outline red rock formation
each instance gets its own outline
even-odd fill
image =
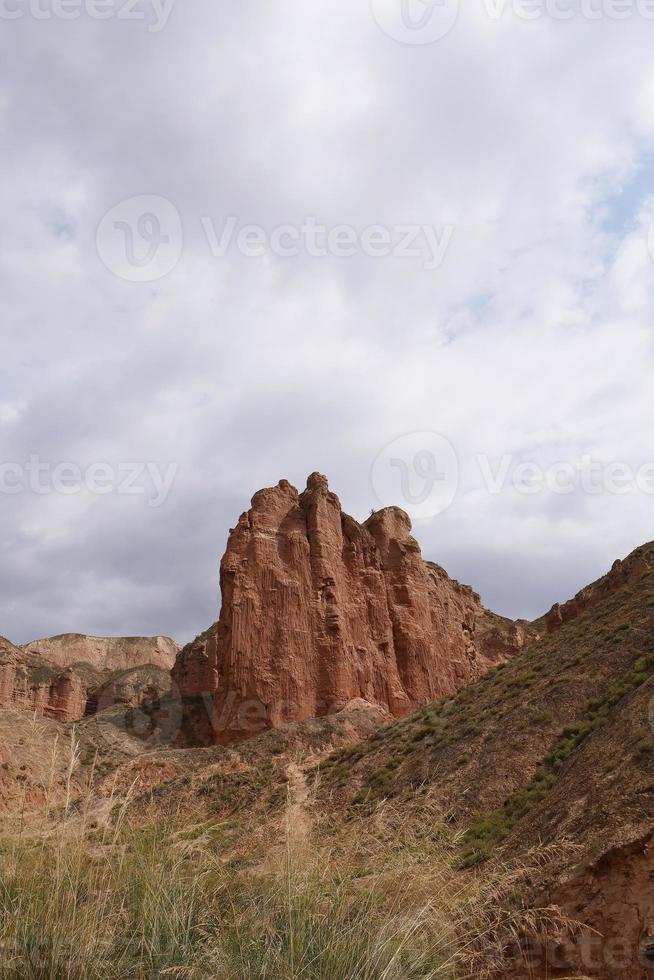
[[[50,664],[45,664],[37,657],[27,654],[4,639],[0,637],[0,708],[10,708],[28,710],[38,715],[65,721],[75,720],[84,716],[87,702],[87,686],[83,677],[70,668],[66,669],[57,668]]]
[[[221,742],[246,737],[266,728],[336,712],[357,698],[386,707],[397,717],[462,685],[523,646],[525,628],[486,611],[474,591],[451,580],[441,568],[423,561],[407,515],[397,507],[381,510],[361,525],[343,513],[337,496],[329,490],[325,477],[313,473],[302,495],[286,481],[257,493],[230,536],[221,567],[222,609],[218,623],[180,653],[172,677],[185,699],[202,696],[212,711],[213,739]]]
[[[629,555],[624,561],[619,559],[615,561],[610,571],[596,582],[584,588],[573,598],[563,604],[556,603],[544,618],[547,631],[551,632],[567,622],[576,618],[588,609],[598,605],[626,584],[637,581],[651,568],[651,558],[647,546],[642,546]]]
[[[116,704],[135,706],[150,698],[157,699],[170,689],[170,677],[167,671],[159,667],[147,665],[122,671],[101,670],[82,662],[67,666],[58,665],[24,648],[19,648],[0,637],[0,709],[13,709],[26,710],[37,715],[61,721],[75,721]]]

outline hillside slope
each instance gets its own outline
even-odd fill
[[[558,901],[573,915],[601,932],[604,938],[593,953],[598,962],[595,972],[578,949],[568,951],[568,966],[598,976],[633,978],[647,976],[654,936],[654,893],[649,876],[654,872],[654,543],[638,549],[586,592],[594,601],[576,604],[575,614],[558,621],[556,628],[511,661],[449,698],[436,702],[349,751],[332,756],[321,765],[320,797],[353,814],[372,812],[383,798],[398,801],[416,822],[436,806],[446,826],[460,834],[459,861],[464,869],[543,845],[561,845],[561,858],[546,880],[534,884],[532,901]]]

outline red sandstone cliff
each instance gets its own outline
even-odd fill
[[[212,715],[213,739],[223,742],[245,737],[265,728],[339,711],[357,697],[386,707],[397,717],[476,678],[523,646],[526,628],[486,611],[474,591],[450,579],[440,567],[423,561],[407,515],[399,508],[382,509],[361,525],[342,512],[338,497],[329,491],[326,477],[313,473],[302,495],[286,481],[257,493],[230,536],[221,567],[222,609],[218,623],[182,651],[173,670],[173,679],[184,698],[203,698]]]
[[[74,655],[80,651],[84,637],[74,637],[76,642],[69,651],[60,643],[63,637],[22,648],[17,647],[0,636],[0,709],[19,709],[61,721],[75,721],[117,703],[135,706],[150,698],[157,698],[170,689],[170,679],[167,669],[147,663],[147,657],[153,654],[170,666],[172,658],[156,644],[160,638],[145,641],[140,654],[131,640],[127,641],[122,653],[115,652],[115,663],[132,656],[140,666],[132,665],[129,669],[113,670],[74,660]],[[61,650],[60,663],[32,651],[32,646],[51,644],[50,651]],[[120,640],[111,640],[109,650],[120,651]],[[97,638],[87,638],[93,641],[92,652],[99,649]],[[104,662],[112,662],[111,657],[105,657]]]
[[[66,721],[75,720],[84,716],[86,705],[88,679],[71,669],[63,669],[44,662],[39,658],[14,646],[4,638],[0,638],[0,708],[16,708],[30,711],[39,715]]]

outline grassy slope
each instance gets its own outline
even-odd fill
[[[497,976],[497,959],[515,933],[539,933],[563,922],[549,910],[537,915],[516,909],[513,894],[532,869],[517,866],[497,868],[464,880],[453,867],[450,837],[409,825],[393,808],[380,808],[373,823],[336,821],[308,792],[306,773],[312,762],[301,758],[375,729],[380,721],[364,710],[349,717],[339,716],[272,732],[235,749],[153,751],[120,767],[115,784],[109,777],[66,808],[49,807],[46,814],[0,822],[0,974],[8,980],[34,980],[64,976],[71,980],[148,980],[160,976],[224,980],[449,980]]]
[[[421,800],[437,804],[448,826],[465,832],[461,848],[461,862],[470,865],[485,859],[502,843],[526,848],[541,839],[560,839],[564,832],[590,852],[598,852],[614,839],[630,837],[653,820],[654,802],[649,776],[654,746],[648,716],[650,699],[654,692],[654,570],[637,581],[627,585],[530,647],[509,664],[459,692],[456,697],[435,703],[352,749],[335,754],[322,763],[321,795],[353,811],[366,812],[382,798],[399,799],[415,809],[418,820]],[[578,808],[583,818],[566,819]]]

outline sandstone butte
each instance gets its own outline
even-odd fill
[[[396,718],[475,679],[522,648],[530,633],[529,624],[505,619],[485,609],[474,590],[450,579],[441,567],[423,560],[407,514],[395,506],[378,511],[362,524],[345,514],[323,475],[313,473],[301,495],[287,480],[258,492],[230,535],[220,571],[222,606],[218,622],[180,652],[173,670],[173,683],[185,700],[199,699],[210,712],[213,742],[230,742],[291,721],[300,721],[337,712],[359,699],[381,707]]]
[[[61,721],[74,721],[114,703],[136,704],[149,695],[156,696],[170,686],[168,674],[179,648],[171,639],[164,637],[128,638],[102,638],[72,634],[68,634],[17,647],[0,636],[0,708],[16,708]]]

